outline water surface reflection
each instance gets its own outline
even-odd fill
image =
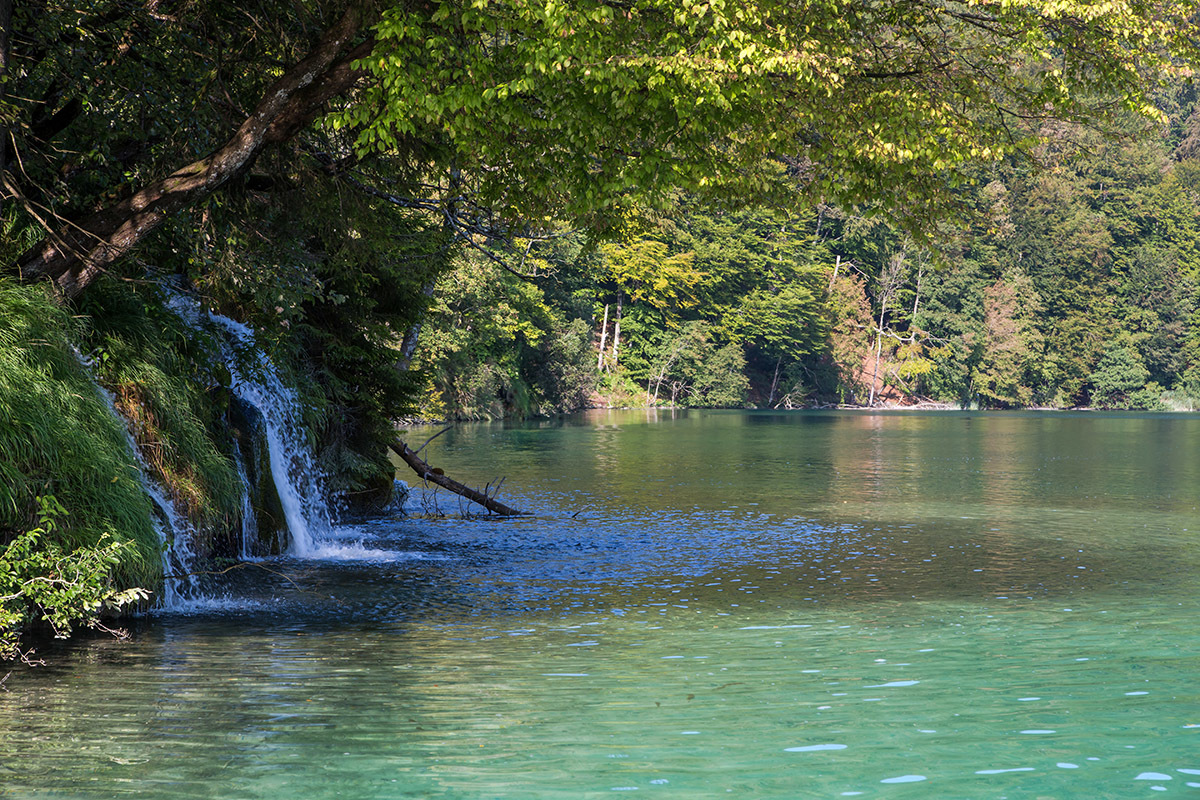
[[[640,414],[599,414],[570,424],[464,427],[436,440],[430,459],[479,484],[506,474],[513,504],[536,512],[532,518],[505,521],[431,517],[368,521],[359,529],[363,547],[389,554],[377,561],[272,561],[231,575],[221,614],[145,619],[129,644],[100,640],[59,650],[50,668],[14,672],[0,694],[0,787],[15,797],[308,797],[581,798],[630,791],[685,797],[1126,797],[1200,789],[1200,698],[1195,687],[1198,556],[1192,540],[1200,491],[1198,422],[1185,418],[1046,415],[682,414],[649,422]],[[416,506],[455,511],[457,504],[439,496]]]

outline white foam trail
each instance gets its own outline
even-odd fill
[[[163,610],[170,614],[187,615],[193,614],[197,615],[217,613],[258,611],[268,606],[268,603],[242,598],[224,597],[208,597],[199,597],[181,600],[171,607]]]

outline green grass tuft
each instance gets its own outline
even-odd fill
[[[161,575],[160,543],[152,525],[150,503],[140,485],[138,471],[125,434],[79,360],[71,343],[78,324],[39,287],[25,287],[0,279],[0,542],[6,543],[37,523],[38,496],[55,496],[70,514],[54,534],[56,543],[67,549],[96,546],[105,535],[118,542],[131,541],[114,572],[118,586],[157,586]]]

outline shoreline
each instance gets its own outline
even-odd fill
[[[930,401],[911,404],[893,404],[872,406],[848,404],[820,404],[791,408],[734,407],[681,407],[642,405],[593,405],[563,414],[533,416],[521,418],[514,416],[486,418],[439,419],[433,418],[407,417],[392,421],[397,430],[416,427],[449,426],[468,423],[503,422],[552,419],[595,411],[734,411],[784,413],[799,413],[817,411],[845,411],[887,413],[925,412],[1011,414],[1031,413],[1086,414],[1190,415],[1200,413],[1200,409],[1103,409],[1086,406],[1068,407],[1036,406],[1017,408],[974,408]]]

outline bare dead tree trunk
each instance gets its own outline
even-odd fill
[[[921,287],[921,282],[923,275],[923,264],[918,263],[918,267],[911,320],[913,325],[916,325],[916,321],[919,308],[919,302]]]
[[[869,393],[868,407],[874,407],[879,368],[881,357],[883,326],[885,310],[881,308],[878,324],[876,330],[876,342],[873,373],[872,374],[872,381]]]
[[[486,492],[478,491],[447,477],[441,469],[432,467],[403,442],[398,440],[389,446],[422,480],[441,486],[482,506],[492,513],[504,516],[519,516],[527,514],[514,509],[498,501]]]
[[[608,330],[608,324],[609,304],[605,303],[604,316],[598,354],[597,367],[597,372],[602,371]]]
[[[612,352],[612,365],[614,372],[618,365],[620,334],[620,326],[622,314],[622,293],[618,290],[617,299]]]
[[[668,373],[673,366],[679,355],[679,347],[676,343],[672,348],[662,366],[656,379],[653,394],[650,403],[652,406],[656,406],[659,392],[662,383],[666,378]]]
[[[782,360],[782,356],[778,356],[769,393],[768,407],[774,407],[775,394],[777,388]]]
[[[879,367],[881,358],[882,340],[884,332],[884,323],[888,305],[893,295],[903,282],[906,253],[901,251],[892,255],[879,278],[880,286],[879,298],[880,304],[879,318],[876,328],[876,343],[873,375],[869,396],[868,407],[873,407],[876,395],[876,385],[879,379]]]
[[[110,264],[127,254],[171,215],[207,197],[249,168],[265,146],[290,140],[318,115],[328,100],[349,90],[362,75],[350,66],[355,60],[369,54],[374,45],[372,37],[359,42],[366,20],[357,2],[320,39],[314,48],[277,80],[238,130],[222,145],[207,156],[149,184],[127,198],[79,220],[61,222],[44,239],[20,257],[14,270],[23,281],[52,279],[67,297],[77,296]]]

